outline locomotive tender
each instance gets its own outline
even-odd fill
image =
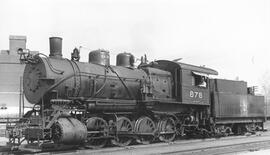
[[[254,90],[247,87],[247,83],[243,81],[235,81],[220,79],[213,79],[208,76],[219,74],[214,69],[165,60],[160,60],[148,63],[143,59],[141,64],[135,69],[133,55],[129,53],[120,53],[117,57],[117,66],[110,65],[109,51],[97,50],[89,53],[89,62],[79,62],[79,54],[76,48],[72,54],[72,60],[62,58],[62,38],[52,37],[50,41],[50,56],[35,55],[34,56],[21,52],[21,60],[26,63],[23,78],[23,86],[25,95],[28,101],[33,104],[33,110],[29,111],[15,127],[10,130],[9,135],[14,143],[17,138],[20,144],[23,138],[29,143],[50,143],[68,145],[82,145],[94,148],[105,146],[109,141],[116,145],[123,146],[129,145],[133,140],[146,144],[158,139],[167,142],[173,141],[178,136],[206,136],[235,134],[262,129],[265,120],[264,103],[264,97],[254,95]]]

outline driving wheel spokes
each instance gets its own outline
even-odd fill
[[[148,144],[152,142],[153,141],[155,137],[154,134],[155,136],[155,131],[156,127],[154,122],[153,121],[153,120],[148,117],[142,117],[138,119],[135,124],[135,131],[138,135],[137,143],[138,142],[144,144]]]
[[[133,129],[133,127],[131,121],[126,117],[119,117],[117,118],[116,127],[117,131],[117,135],[114,140],[113,138],[112,141],[111,139],[112,144],[119,146],[125,146],[129,145],[132,141],[132,138],[128,136],[121,135],[121,133],[125,134],[125,133],[127,134],[132,133]]]
[[[158,123],[159,136],[159,140],[165,142],[170,142],[174,140],[176,135],[176,126],[175,121],[171,118],[167,118],[160,120]]]
[[[88,134],[88,138],[87,145],[85,146],[92,148],[97,149],[95,148],[100,148],[104,147],[107,143],[108,139],[105,137],[108,135],[107,128],[108,130],[108,125],[106,121],[104,119],[97,117],[91,117],[93,118],[89,118],[86,123],[87,124]]]

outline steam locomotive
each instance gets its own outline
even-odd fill
[[[216,70],[173,61],[159,60],[147,63],[145,56],[138,67],[134,67],[134,56],[129,53],[120,53],[117,57],[117,66],[110,65],[109,52],[104,50],[96,50],[89,53],[89,62],[79,62],[79,49],[74,49],[71,60],[62,57],[62,38],[52,37],[50,41],[50,53],[49,57],[42,54],[31,55],[20,49],[21,59],[26,65],[23,76],[23,87],[25,96],[29,102],[33,104],[33,109],[25,114],[16,127],[10,129],[9,136],[14,144],[17,138],[19,145],[25,139],[28,144],[41,143],[52,143],[58,145],[81,145],[93,148],[103,147],[110,142],[115,145],[122,146],[128,145],[134,141],[145,144],[151,143],[156,140],[167,142],[173,141],[176,137],[187,136],[213,136],[217,135],[226,136],[232,134],[241,134],[245,132],[252,132],[263,129],[263,124],[265,120],[265,110],[264,97],[254,95],[254,87],[247,87],[247,82],[210,78],[210,76],[219,74]]]

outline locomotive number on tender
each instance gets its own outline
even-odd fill
[[[190,93],[190,97],[193,98],[203,98],[203,96],[202,92],[192,91],[191,89]]]

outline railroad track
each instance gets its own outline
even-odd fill
[[[267,141],[253,142],[249,142],[236,144],[217,146],[207,147],[195,149],[187,150],[179,150],[160,153],[157,154],[163,155],[167,155],[167,154],[171,155],[178,154],[186,155],[195,154],[208,154],[206,155],[215,154],[227,154],[241,152],[245,152],[252,151],[250,152],[257,151],[263,149],[270,148],[270,140],[265,140]]]
[[[146,145],[134,145],[126,147],[115,147],[105,148],[97,150],[89,150],[82,149],[84,150],[60,151],[56,152],[40,153],[45,155],[48,154],[60,154],[71,155],[75,154],[77,155],[84,154],[88,154],[117,155],[121,155],[132,154],[130,155],[139,154],[145,154],[149,155],[158,154],[163,155],[172,154],[182,154],[186,155],[195,154],[226,154],[238,152],[253,151],[262,150],[260,149],[270,148],[270,132],[261,136],[256,135],[248,136],[237,136],[220,138],[216,139],[214,138],[206,139],[184,140],[180,140],[170,143],[157,143]]]
[[[148,155],[157,154],[165,155],[168,154],[182,154],[186,155],[193,154],[225,154],[237,152],[249,151],[253,151],[260,150],[266,148],[270,148],[270,132],[265,132],[256,135],[246,136],[235,136],[219,138],[197,139],[183,140],[179,140],[169,143],[157,143],[146,145],[135,145],[124,147],[110,147],[96,150],[86,149],[67,150],[51,152],[34,152],[41,154],[58,154],[73,155],[74,153],[78,155],[83,154],[95,154],[110,155],[142,154],[150,154]],[[30,152],[13,152],[16,153],[32,153]]]

